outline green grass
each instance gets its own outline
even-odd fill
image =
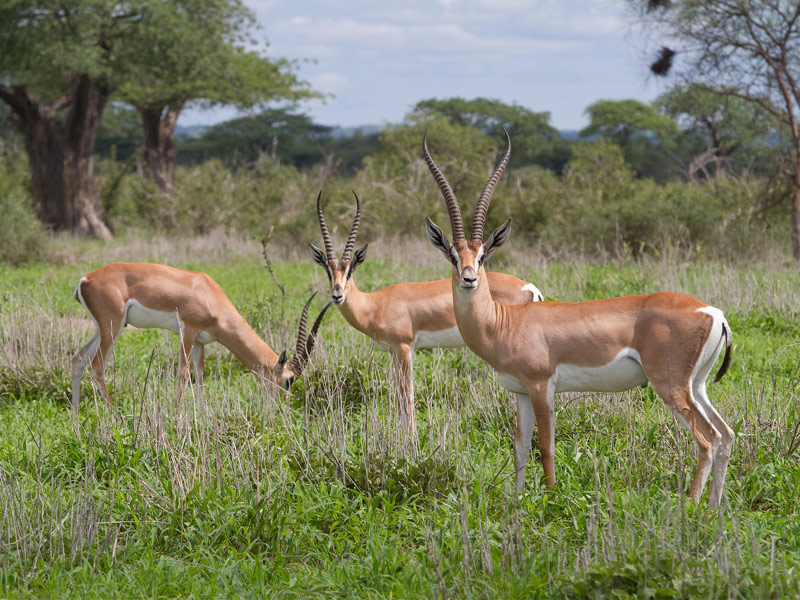
[[[547,493],[535,452],[523,494],[514,503],[511,453],[514,427],[513,402],[488,368],[467,351],[418,351],[415,360],[420,459],[408,460],[401,443],[389,359],[334,312],[327,317],[311,363],[292,396],[271,397],[221,346],[208,347],[206,392],[202,402],[188,389],[181,407],[174,406],[177,340],[164,332],[127,329],[121,337],[107,375],[115,405],[108,409],[85,375],[80,420],[73,424],[69,411],[69,357],[92,333],[71,293],[80,276],[103,263],[103,247],[86,244],[86,263],[0,268],[0,546],[0,597],[268,597],[789,598],[800,596],[800,520],[796,508],[800,486],[798,390],[800,277],[784,266],[641,264],[537,263],[522,255],[505,255],[501,268],[535,282],[549,299],[578,300],[667,289],[685,291],[724,309],[734,331],[734,363],[722,383],[709,387],[712,401],[737,434],[726,489],[727,503],[719,510],[687,503],[684,494],[696,464],[689,439],[650,388],[616,395],[564,394],[558,398],[556,416],[556,488]],[[255,251],[225,262],[177,261],[178,266],[206,271],[219,282],[250,323],[275,349],[292,348],[300,309],[313,289],[325,290],[327,279],[310,261],[275,260],[275,274],[287,292],[285,301]],[[440,263],[397,265],[387,257],[371,256],[356,277],[365,292],[395,281],[443,277],[449,269]]]

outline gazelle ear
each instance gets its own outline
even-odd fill
[[[367,253],[368,243],[363,246],[355,251],[350,267],[350,273],[354,272],[358,266],[362,264],[365,261]]]
[[[327,270],[328,268],[326,257],[323,251],[312,244],[309,244],[309,249],[312,257],[315,262]]]
[[[279,356],[278,361],[276,367],[276,372],[281,372],[284,367],[287,361],[287,355],[286,350],[283,350]]]
[[[454,262],[451,252],[451,244],[444,233],[430,218],[426,217],[426,234],[433,246],[439,249],[452,264]]]
[[[509,218],[505,223],[493,231],[487,240],[483,243],[483,247],[485,259],[483,260],[488,260],[495,249],[505,244],[509,237],[511,232],[511,219]]]

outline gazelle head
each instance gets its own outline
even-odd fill
[[[484,239],[484,225],[489,204],[494,190],[509,160],[511,147],[510,138],[507,132],[507,150],[492,174],[480,195],[473,220],[470,241],[466,240],[460,209],[452,189],[428,151],[426,130],[423,140],[423,152],[429,168],[439,186],[447,205],[451,223],[453,240],[452,245],[441,229],[426,217],[426,234],[431,243],[442,252],[453,265],[454,275],[458,278],[460,289],[466,292],[474,291],[478,288],[479,280],[485,273],[482,268],[493,252],[507,241],[511,230],[511,218]]]
[[[295,352],[291,361],[287,361],[287,351],[282,351],[273,370],[273,375],[282,389],[289,391],[294,383],[301,375],[307,363],[316,340],[316,335],[325,313],[330,306],[330,302],[324,307],[317,317],[308,335],[306,325],[309,307],[317,292],[314,292],[305,305],[301,314]]]
[[[356,213],[350,233],[347,239],[341,260],[337,260],[330,234],[326,225],[322,209],[321,200],[321,190],[317,199],[317,211],[325,249],[325,253],[312,244],[308,244],[314,261],[326,271],[331,285],[331,296],[333,304],[342,305],[345,301],[352,275],[358,266],[365,261],[368,243],[353,252],[361,216],[361,204],[358,195],[353,191],[356,201]]]

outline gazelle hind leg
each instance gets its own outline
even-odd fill
[[[677,387],[670,389],[662,384],[654,384],[654,388],[679,421],[693,437],[698,451],[698,464],[690,488],[688,496],[695,501],[699,500],[711,470],[716,452],[721,442],[722,437],[719,431],[713,426],[700,404],[695,401],[691,389],[691,385]]]
[[[722,498],[729,460],[735,435],[733,431],[719,414],[709,400],[706,391],[705,382],[693,385],[693,394],[696,401],[703,407],[708,418],[719,433],[721,438],[713,456],[713,476],[709,498],[709,504],[713,506],[719,505]]]
[[[717,320],[702,351],[701,356],[692,378],[692,393],[694,399],[702,409],[704,413],[721,436],[720,442],[715,451],[713,459],[713,477],[709,499],[709,504],[715,506],[720,504],[723,492],[727,469],[735,434],[709,400],[706,389],[706,382],[719,355],[725,347],[727,337],[724,333],[723,325],[724,317]]]
[[[77,414],[79,410],[82,375],[88,365],[98,351],[100,343],[100,332],[98,327],[90,340],[74,354],[71,360],[72,386],[72,409]]]
[[[99,332],[99,348],[92,359],[91,363],[94,376],[103,396],[109,405],[111,403],[104,375],[104,369],[109,360],[110,354],[122,330],[121,317],[116,324],[112,322],[105,332],[101,326]]]

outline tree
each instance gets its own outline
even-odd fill
[[[452,98],[444,100],[430,99],[418,102],[414,108],[414,112],[422,114],[440,115],[446,117],[455,125],[468,126],[476,128],[491,138],[496,139],[499,147],[505,148],[503,129],[507,130],[512,138],[515,165],[536,164],[552,169],[560,173],[570,156],[569,144],[554,127],[549,124],[550,116],[549,112],[534,112],[527,108],[515,104],[509,105],[496,100],[481,98],[470,100],[459,98]]]
[[[141,59],[152,66],[121,86],[119,97],[137,108],[141,117],[143,133],[142,156],[145,173],[162,191],[170,192],[177,155],[174,134],[175,126],[181,110],[192,101],[208,104],[233,104],[243,109],[278,99],[294,101],[313,95],[306,84],[298,80],[293,72],[294,64],[284,59],[270,60],[241,47],[246,33],[253,25],[252,13],[238,0],[204,0],[202,9],[183,10],[170,3],[157,3],[151,8],[153,15],[141,36],[149,42],[143,46]]]
[[[644,24],[677,44],[675,48],[661,47],[659,59],[650,67],[656,74],[667,75],[671,70],[676,78],[685,83],[694,83],[706,91],[722,96],[737,98],[754,104],[782,124],[781,135],[792,150],[791,166],[783,173],[792,182],[794,190],[792,201],[792,233],[793,257],[800,268],[800,34],[800,2],[796,0],[775,0],[756,2],[745,0],[676,0],[669,2],[635,2],[639,18]]]
[[[110,237],[111,233],[104,217],[93,178],[93,154],[95,137],[103,110],[115,86],[118,74],[127,72],[133,59],[131,37],[140,13],[124,9],[109,1],[95,0],[91,2],[47,0],[37,0],[30,2],[6,2],[0,9],[0,99],[11,109],[11,121],[22,135],[30,164],[33,190],[40,219],[53,229],[70,231],[79,236]]]
[[[736,96],[713,94],[700,85],[677,85],[661,95],[654,101],[654,105],[681,124],[685,132],[700,138],[705,144],[704,152],[692,160],[692,164],[704,168],[702,157],[707,156],[712,165],[714,177],[725,173],[729,166],[731,156],[744,146],[766,138],[774,129],[774,122],[755,104],[747,102]],[[690,176],[697,169],[690,167]]]
[[[307,115],[276,108],[264,110],[258,114],[237,118],[209,127],[200,138],[182,144],[184,149],[198,160],[214,157],[229,161],[233,159],[248,161],[254,161],[263,153],[269,153],[298,167],[307,166],[325,159],[317,141],[323,139],[330,131],[330,127],[314,124]]]
[[[651,134],[656,136],[659,140],[663,140],[677,131],[677,125],[674,120],[661,114],[651,106],[635,100],[628,99],[619,101],[609,100],[599,100],[587,107],[585,113],[590,117],[590,124],[579,132],[580,137],[600,136],[610,140],[625,149],[635,136]]]
[[[578,133],[583,138],[599,137],[616,144],[622,149],[626,160],[633,168],[638,177],[645,177],[664,182],[674,177],[676,173],[676,158],[674,154],[673,139],[678,130],[677,123],[670,118],[661,114],[653,107],[635,100],[600,100],[588,106],[585,112],[590,117],[590,124]]]

